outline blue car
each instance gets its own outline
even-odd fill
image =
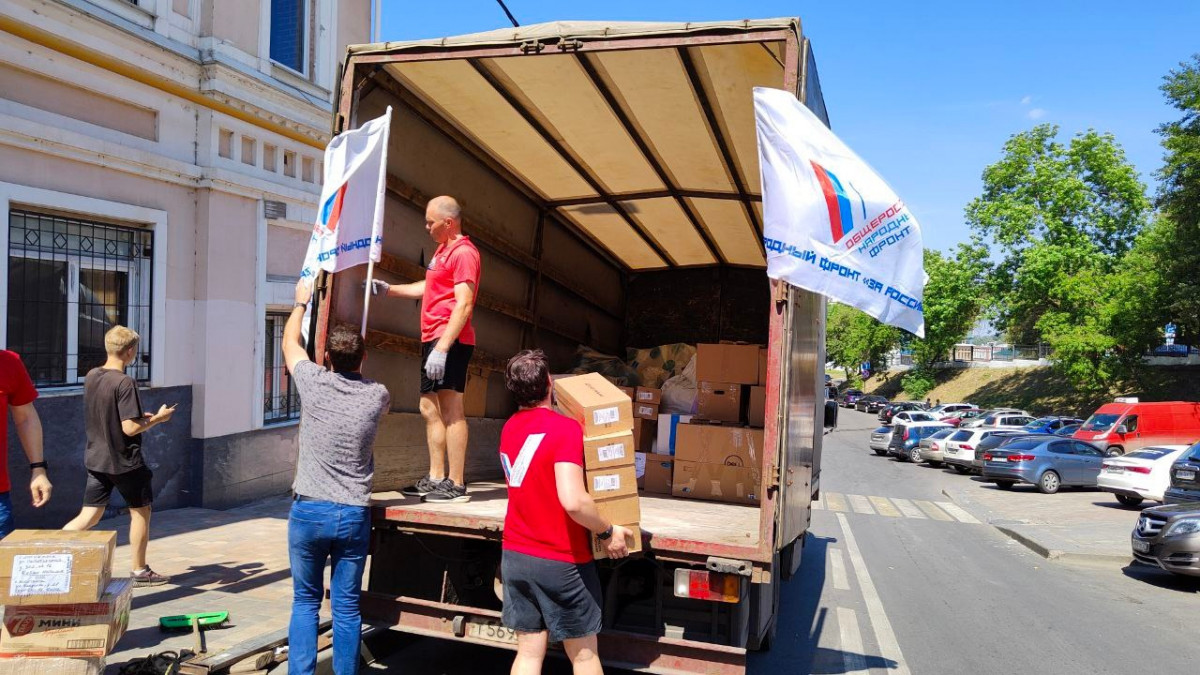
[[[1078,429],[1082,427],[1082,423],[1075,424],[1070,424],[1062,427],[1053,433],[1053,435],[1065,437],[1071,437]]]
[[[1055,494],[1062,486],[1096,487],[1105,456],[1102,450],[1086,442],[1049,435],[1017,437],[984,454],[983,479],[995,483],[1002,489],[1009,489],[1017,483],[1033,484],[1044,494]]]
[[[1082,424],[1083,420],[1076,418],[1052,416],[1038,418],[1024,426],[1024,431],[1036,434],[1057,434],[1062,428],[1066,426]]]

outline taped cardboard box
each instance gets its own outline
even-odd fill
[[[658,454],[669,455],[675,454],[678,429],[692,420],[693,415],[665,414],[660,414],[658,420],[656,440],[654,452]]]
[[[648,420],[641,418],[635,418],[633,434],[636,452],[645,453],[654,453],[657,441],[657,436],[658,422],[655,420]]]
[[[642,479],[642,488],[645,493],[667,495],[672,494],[674,458],[668,455],[648,454],[645,458],[645,467]]]
[[[0,675],[101,675],[105,669],[105,659],[101,657],[43,657],[35,658],[23,656],[0,656]]]
[[[633,432],[621,432],[621,433],[584,439],[585,470],[596,470],[631,465],[635,464],[635,444]]]
[[[761,386],[755,386],[750,388],[747,410],[747,419],[749,426],[754,427],[761,428],[765,426],[765,412],[766,388]]]
[[[719,382],[703,382],[699,383],[697,402],[697,417],[708,420],[735,423],[740,423],[742,419],[743,401],[743,385]]]
[[[761,471],[757,468],[732,466],[686,461],[676,458],[674,465],[672,495],[678,497],[700,499],[740,504],[756,505],[760,503],[761,496]]]
[[[638,553],[643,550],[642,541],[642,533],[639,525],[633,524],[628,524],[623,526],[631,530],[632,534],[627,540],[628,550],[630,554]],[[595,559],[599,560],[608,558],[607,549],[607,542],[603,542],[597,539],[593,536],[592,540],[593,554]]]
[[[637,494],[637,480],[635,467],[632,462],[626,466],[600,470],[585,470],[588,491],[595,501],[623,496]]]
[[[558,406],[564,413],[578,420],[583,427],[585,437],[603,436],[633,430],[632,401],[619,388],[596,372],[582,375],[554,380],[554,391]]]
[[[23,654],[28,656],[52,654],[63,656],[102,657],[111,652],[128,628],[133,586],[131,579],[121,578],[110,581],[100,602],[53,605],[11,606],[5,608],[3,624],[0,628],[0,654],[7,655]]]
[[[722,465],[759,468],[761,465],[764,440],[764,433],[762,429],[693,423],[678,426],[675,460]]]
[[[706,381],[753,385],[758,384],[759,374],[759,347],[755,345],[701,344],[697,346],[696,365],[696,380],[700,382]]]
[[[662,393],[661,389],[648,387],[636,387],[634,399],[635,403],[647,403],[657,406],[661,404],[661,399]]]
[[[659,414],[659,406],[656,404],[643,403],[635,402],[633,405],[634,417],[646,420],[657,421]]]
[[[609,499],[596,500],[595,504],[600,515],[606,522],[627,526],[640,523],[640,501],[637,493]]]
[[[0,605],[26,606],[31,605],[94,603],[99,601],[111,579],[112,560],[116,542],[116,533],[112,531],[17,530],[0,541]]]

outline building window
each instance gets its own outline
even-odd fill
[[[264,378],[264,424],[268,424],[299,419],[300,400],[291,375],[287,370],[282,350],[282,337],[289,314],[277,313],[268,313],[266,320]]]
[[[305,73],[304,63],[305,47],[306,0],[271,0],[270,49],[270,55],[272,60],[300,73]]]
[[[104,335],[114,325],[126,325],[141,335],[138,356],[126,372],[139,381],[150,380],[152,262],[153,232],[148,229],[121,226],[75,218],[14,209],[10,211],[8,266],[8,307],[7,328],[8,348],[19,353],[37,386],[65,386],[81,384],[88,371],[106,362]]]

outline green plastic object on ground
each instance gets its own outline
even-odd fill
[[[160,617],[159,621],[161,629],[178,630],[189,630],[195,625],[206,627],[221,625],[229,620],[229,612],[224,611],[210,612]]]

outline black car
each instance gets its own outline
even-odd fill
[[[885,397],[876,395],[868,395],[858,399],[855,404],[855,409],[862,412],[873,413],[877,413],[881,408],[889,403]]]
[[[922,411],[926,409],[922,404],[915,402],[895,402],[883,406],[878,412],[878,419],[885,424],[890,424],[895,414],[899,412],[908,411]]]
[[[1164,494],[1164,503],[1171,504],[1200,502],[1200,443],[1196,443],[1182,454],[1170,468],[1170,485]]]
[[[987,433],[982,440],[979,441],[975,449],[974,458],[971,465],[971,469],[978,471],[982,471],[984,464],[984,456],[986,452],[996,449],[1015,436],[1027,436],[1032,435],[1027,432],[1019,430],[995,430]]]

